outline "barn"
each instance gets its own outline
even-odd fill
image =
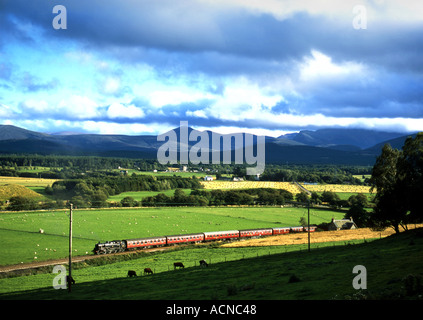
[[[357,227],[357,226],[353,220],[352,218],[348,219],[346,219],[336,220],[332,218],[332,220],[328,227],[329,232],[330,231],[335,230],[345,230],[356,229]]]

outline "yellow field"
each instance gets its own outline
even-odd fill
[[[357,193],[370,193],[370,188],[369,186],[349,185],[333,184],[319,185],[307,185],[301,184],[303,187],[309,191],[314,192],[322,192],[327,191],[336,192]]]
[[[284,189],[294,194],[300,193],[301,189],[294,183],[290,182],[259,181],[258,181],[202,181],[201,183],[205,189],[237,189],[260,188],[267,188]],[[333,184],[309,185],[301,184],[304,188],[311,192],[319,192],[330,191],[338,193],[370,193],[370,187],[368,186],[349,185]]]
[[[22,196],[28,198],[38,198],[42,197],[42,196],[34,191],[31,190],[26,187],[21,185],[10,184],[8,185],[0,185],[0,200],[8,200],[13,197],[18,196]]]
[[[29,187],[45,187],[51,185],[56,181],[59,179],[48,179],[34,178],[18,177],[14,177],[0,176],[0,186],[3,186],[8,184],[12,184],[24,186]]]
[[[357,229],[350,230],[328,231],[311,233],[310,240],[311,243],[318,243],[338,241],[343,241],[382,238],[389,236],[396,232],[391,228],[388,228],[383,231],[373,231],[368,228],[359,228]],[[263,246],[275,246],[286,245],[303,244],[308,243],[308,232],[303,232],[301,233],[297,233],[273,236],[256,239],[250,239],[242,241],[228,243],[223,245],[225,247],[240,247]],[[411,229],[423,227],[423,224],[409,224],[407,229]],[[400,232],[404,231],[401,227]]]
[[[283,189],[288,191],[294,194],[300,193],[301,190],[294,183],[288,182],[259,181],[235,181],[237,182],[231,181],[203,181],[201,182],[205,189],[238,189],[261,188],[266,188]]]

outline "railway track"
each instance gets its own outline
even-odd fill
[[[58,265],[67,265],[69,261],[68,257],[61,259],[36,262],[16,264],[14,265],[0,266],[0,274],[5,273],[12,272],[29,270],[44,267]],[[72,257],[72,263],[77,262],[82,262],[88,260],[104,257],[110,256],[130,254],[132,252],[123,252],[119,253],[114,253],[98,255],[94,255],[78,256]],[[155,248],[140,250],[138,251],[147,252],[161,251],[166,250],[171,248],[169,247],[162,247],[160,248]]]

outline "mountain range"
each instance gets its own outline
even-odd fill
[[[392,147],[400,149],[408,136],[415,136],[415,134],[409,134],[360,129],[322,129],[314,131],[306,130],[277,137],[265,137],[265,152],[266,163],[297,164],[333,164],[356,165],[373,165],[384,144],[389,143]],[[51,134],[36,132],[10,125],[0,125],[0,153],[29,154],[82,155],[105,156],[157,159],[157,149],[166,142],[158,141],[156,135],[141,135],[137,136],[123,135],[79,134],[66,132]],[[206,131],[209,137],[209,146],[211,150],[212,133],[216,137],[225,136],[211,131]],[[175,132],[180,142],[180,128],[174,128]],[[234,154],[235,148],[234,139],[232,139],[231,149]],[[195,145],[198,141],[188,141],[189,147]],[[191,135],[194,129],[188,127],[188,134]],[[220,150],[214,150],[214,152],[223,151],[222,146]],[[231,159],[235,159],[233,154]]]

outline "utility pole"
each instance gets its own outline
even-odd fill
[[[71,292],[71,288],[72,264],[72,215],[73,205],[74,204],[70,203],[70,217],[69,236],[69,276],[67,279],[68,290],[69,294]]]
[[[310,199],[308,199],[308,252],[310,252]]]

